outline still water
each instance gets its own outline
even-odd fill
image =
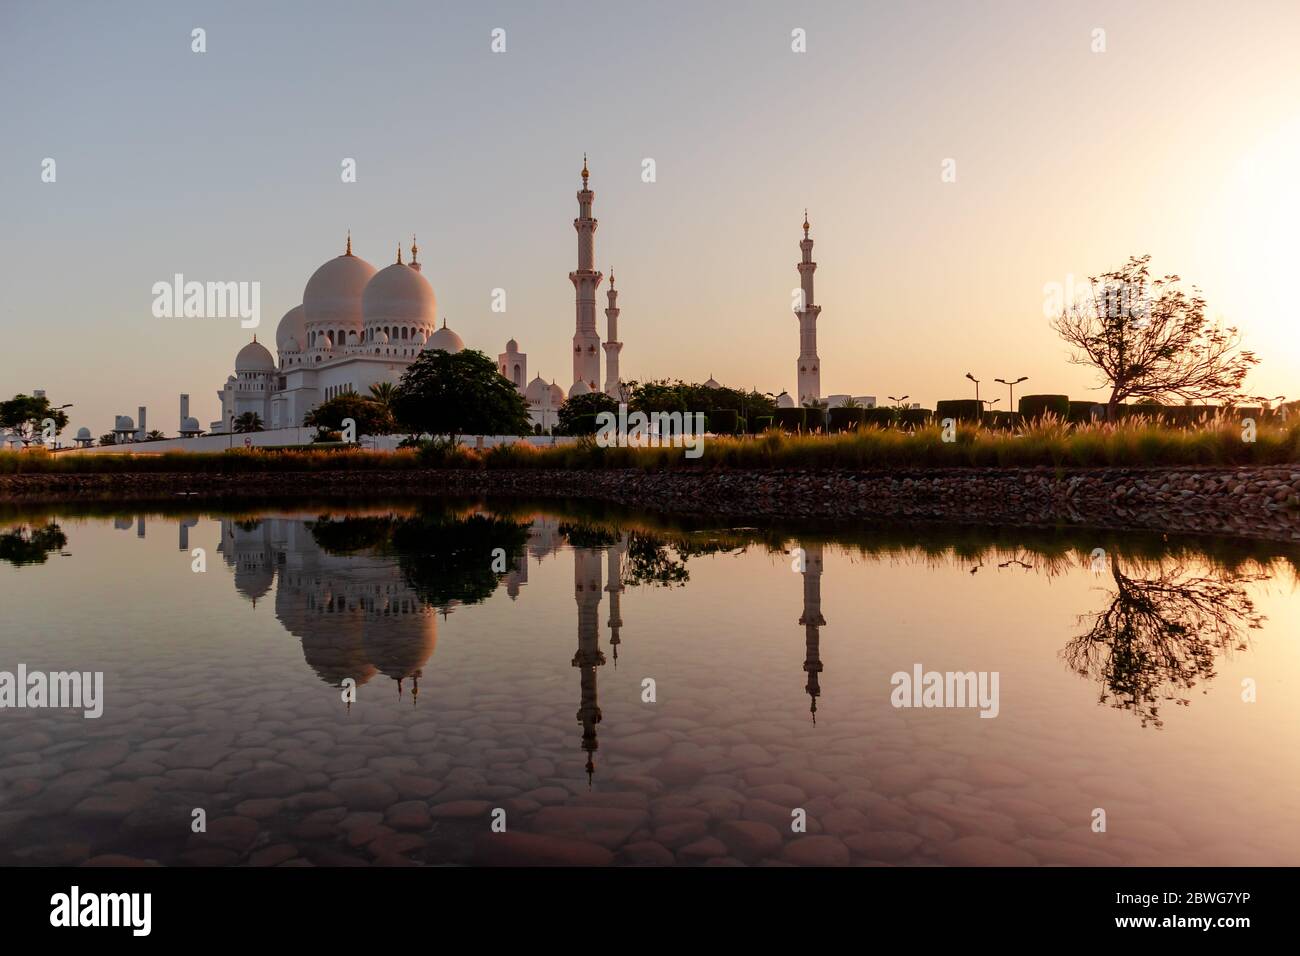
[[[1294,546],[1097,533],[896,527],[706,527],[576,504],[424,502],[123,513],[101,508],[6,510],[0,520],[0,672],[103,672],[102,716],[49,707],[0,709],[0,865],[156,862],[168,865],[655,864],[935,865],[1295,865],[1300,863],[1300,720],[1296,577],[1300,553]]]

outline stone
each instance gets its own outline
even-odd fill
[[[939,846],[939,859],[948,865],[961,866],[1035,866],[1039,861],[1030,853],[1023,849],[983,836],[965,836]]]
[[[874,860],[889,862],[895,862],[903,859],[915,852],[922,842],[921,838],[913,834],[900,831],[882,830],[857,833],[844,838],[845,845],[855,854]]]
[[[382,810],[397,801],[398,796],[395,789],[382,781],[370,779],[341,779],[331,784],[329,789],[343,800],[344,804],[352,809],[369,810]]]
[[[520,866],[606,866],[615,861],[611,850],[588,842],[532,833],[515,832],[495,833],[488,832],[480,835],[474,846],[480,862],[491,865]]]
[[[305,778],[301,772],[295,769],[281,766],[274,766],[255,769],[241,775],[234,782],[233,786],[236,791],[251,797],[281,797],[301,792],[306,786]]]
[[[431,808],[430,815],[436,819],[467,819],[484,818],[485,823],[492,807],[487,801],[479,800],[458,800],[435,805]]]
[[[780,831],[770,824],[752,820],[725,821],[717,827],[716,835],[726,846],[732,855],[743,861],[752,863],[773,855],[780,849],[783,839]]]
[[[397,830],[422,830],[427,828],[431,822],[429,810],[426,804],[417,800],[411,800],[394,804],[388,807],[385,816],[385,822],[391,827]]]
[[[632,865],[651,866],[670,866],[674,864],[675,860],[674,854],[661,844],[653,841],[643,841],[629,844],[622,849],[620,853],[621,860]]]
[[[781,859],[786,862],[801,866],[847,866],[850,861],[850,853],[848,847],[836,837],[801,834],[795,834],[793,839],[786,843],[781,853]]]
[[[552,806],[542,808],[533,817],[532,828],[539,833],[580,839],[614,849],[626,842],[648,819],[648,812],[644,809],[586,806]]]

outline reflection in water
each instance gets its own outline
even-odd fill
[[[61,551],[67,545],[67,538],[57,523],[51,522],[43,526],[21,525],[7,529],[0,536],[0,560],[16,566],[45,563],[50,553]]]
[[[803,668],[807,675],[806,691],[810,698],[810,711],[813,723],[816,724],[817,700],[821,693],[818,676],[823,670],[819,648],[820,628],[827,623],[821,613],[821,580],[823,569],[823,546],[819,543],[809,543],[803,547],[804,562],[803,579],[804,608],[799,623],[805,626],[805,660]]]
[[[1234,650],[1245,650],[1242,628],[1259,629],[1263,620],[1242,585],[1267,579],[1264,574],[1224,571],[1216,578],[1189,573],[1180,565],[1141,577],[1123,572],[1119,556],[1112,556],[1109,563],[1114,586],[1107,607],[1094,614],[1081,616],[1080,621],[1092,620],[1088,631],[1070,641],[1061,654],[1074,671],[1101,684],[1099,703],[1136,712],[1143,726],[1163,727],[1158,705],[1165,700],[1186,707],[1190,702],[1183,692],[1214,678],[1217,658]]]

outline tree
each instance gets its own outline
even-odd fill
[[[749,420],[772,414],[776,406],[774,399],[755,390],[748,392],[726,387],[713,388],[699,384],[687,384],[677,380],[652,380],[645,382],[634,381],[627,384],[629,398],[628,403],[631,410],[648,413],[659,412],[703,412],[707,414],[720,410],[735,410],[739,417]]]
[[[466,350],[453,354],[440,350],[424,350],[403,374],[392,403],[395,417],[402,428],[415,433],[448,436],[454,443],[461,434],[500,434],[519,435],[531,432],[526,400],[516,387],[499,373],[495,363],[480,351]]]
[[[256,412],[249,411],[241,414],[234,419],[233,426],[234,433],[242,433],[259,432],[264,430],[264,425],[262,420]]]
[[[860,409],[864,407],[858,400],[852,397],[848,397],[842,401],[839,407],[849,409]]]
[[[65,412],[52,406],[48,398],[32,396],[19,393],[12,399],[0,403],[0,428],[8,428],[26,444],[30,442],[42,431],[44,421],[48,419],[53,421],[56,435],[62,432],[69,420]]]
[[[397,388],[392,382],[376,382],[369,386],[370,398],[391,413],[392,402],[396,395]]]
[[[116,435],[111,432],[100,435],[97,444],[102,447],[111,446],[116,444]]]
[[[617,413],[618,403],[611,397],[601,392],[591,392],[571,397],[562,404],[557,413],[557,423],[554,430],[557,435],[568,435],[593,434],[596,430],[594,416],[605,411]]]
[[[147,432],[144,440],[149,441],[153,441],[162,440],[166,437],[162,431],[154,429]]]
[[[1258,362],[1253,353],[1239,349],[1241,339],[1236,327],[1223,328],[1207,319],[1205,301],[1194,287],[1189,294],[1178,288],[1179,276],[1150,279],[1149,256],[1133,257],[1120,269],[1090,279],[1091,300],[1063,305],[1062,312],[1051,324],[1072,348],[1071,363],[1094,367],[1111,391],[1107,404],[1107,418],[1113,420],[1119,404],[1131,398],[1164,398],[1236,400],[1249,369]]]
[[[349,391],[330,399],[308,412],[304,419],[304,426],[317,428],[319,432],[343,431],[343,419],[352,418],[356,425],[356,435],[384,435],[392,432],[394,424],[390,410],[372,398],[364,397],[355,392]]]

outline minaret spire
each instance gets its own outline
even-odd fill
[[[801,308],[795,310],[800,330],[800,350],[797,366],[797,400],[800,405],[818,401],[821,395],[820,376],[820,361],[817,353],[816,324],[821,308],[814,302],[814,275],[817,265],[812,259],[813,240],[809,237],[809,224],[806,208],[803,225],[804,237],[799,244],[803,256],[797,266],[801,281]]]
[[[579,217],[574,220],[574,227],[578,235],[578,268],[568,275],[575,288],[575,334],[573,338],[573,359],[574,387],[581,380],[588,391],[600,391],[600,358],[601,344],[596,325],[596,290],[604,276],[594,268],[594,236],[598,223],[592,215],[594,193],[588,186],[589,173],[585,153],[582,174],[582,189],[578,191]]]
[[[602,346],[606,355],[606,375],[604,393],[610,397],[622,401],[621,381],[619,371],[619,360],[622,344],[618,339],[618,319],[620,312],[617,300],[618,292],[614,284],[614,272],[611,267],[609,288],[607,290],[607,306],[605,313],[607,320],[607,340]]]
[[[397,253],[396,264],[402,264],[403,261],[402,256],[402,247],[399,241],[397,245]]]
[[[411,255],[411,260],[410,264],[411,268],[418,272],[421,271],[421,267],[418,261],[418,246],[415,234],[412,235]]]
[[[346,248],[345,253],[346,256],[351,256],[353,255],[352,251],[350,229],[347,232]]]

